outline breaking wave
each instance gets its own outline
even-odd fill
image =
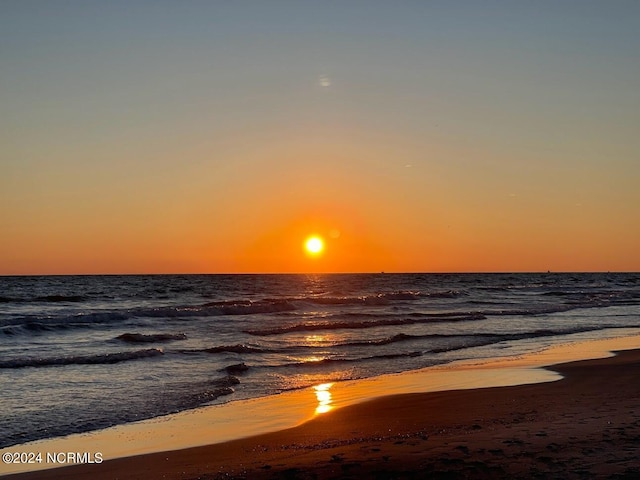
[[[82,355],[61,357],[39,358],[21,358],[17,359],[0,361],[0,368],[10,369],[32,367],[43,367],[65,365],[88,365],[111,364],[127,361],[163,355],[163,351],[155,347],[150,349],[91,355]]]
[[[240,301],[210,302],[202,305],[182,306],[173,306],[150,308],[143,308],[130,311],[130,314],[139,317],[149,317],[153,318],[160,317],[203,317],[233,315],[240,315],[263,314],[283,312],[295,310],[296,306],[286,301],[275,300],[271,301]]]
[[[255,347],[250,345],[242,344],[238,344],[234,345],[222,345],[208,348],[198,349],[192,349],[178,350],[182,353],[221,353],[225,352],[236,353],[274,353],[278,351],[276,350],[268,349],[260,347]]]
[[[344,329],[363,329],[387,326],[406,325],[420,323],[451,322],[476,321],[487,318],[481,314],[470,314],[466,315],[454,314],[424,314],[419,317],[415,316],[408,318],[404,317],[400,318],[390,318],[381,320],[369,321],[347,321],[325,322],[302,323],[281,327],[277,327],[266,329],[256,329],[244,330],[246,333],[257,336],[266,336],[275,335],[293,332]]]
[[[400,353],[395,353],[369,356],[357,358],[326,358],[310,360],[298,362],[294,362],[273,366],[279,368],[307,368],[333,364],[350,363],[355,363],[365,361],[387,360],[392,359],[417,357],[423,355],[423,351],[410,351],[412,352]]]

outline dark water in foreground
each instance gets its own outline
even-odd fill
[[[148,418],[206,405],[268,395],[325,382],[360,378],[415,369],[462,359],[497,357],[539,350],[553,344],[579,339],[629,334],[629,328],[640,328],[640,274],[383,274],[307,275],[203,275],[0,277],[0,385],[3,409],[0,413],[0,447]]]

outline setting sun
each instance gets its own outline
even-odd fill
[[[304,247],[307,253],[311,255],[319,255],[324,249],[324,243],[322,238],[318,236],[312,236],[307,238],[305,242]]]

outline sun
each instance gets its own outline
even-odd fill
[[[309,255],[316,256],[322,253],[324,249],[324,242],[322,238],[316,235],[314,235],[307,238],[304,243],[304,249]]]

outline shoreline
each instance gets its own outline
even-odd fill
[[[48,452],[82,452],[86,451],[101,452],[105,462],[133,458],[138,455],[152,455],[161,452],[184,451],[191,448],[204,448],[240,440],[249,440],[261,435],[277,434],[294,428],[298,428],[351,407],[392,396],[420,394],[431,392],[472,391],[517,385],[536,385],[561,379],[561,373],[544,367],[581,360],[611,357],[612,350],[640,349],[640,335],[572,343],[517,357],[507,357],[477,361],[461,361],[420,370],[322,386],[266,397],[201,408],[98,431],[32,442],[2,449],[0,453],[33,451]],[[53,468],[49,463],[32,465],[2,465],[0,475],[43,470]],[[246,412],[251,411],[250,419]]]

